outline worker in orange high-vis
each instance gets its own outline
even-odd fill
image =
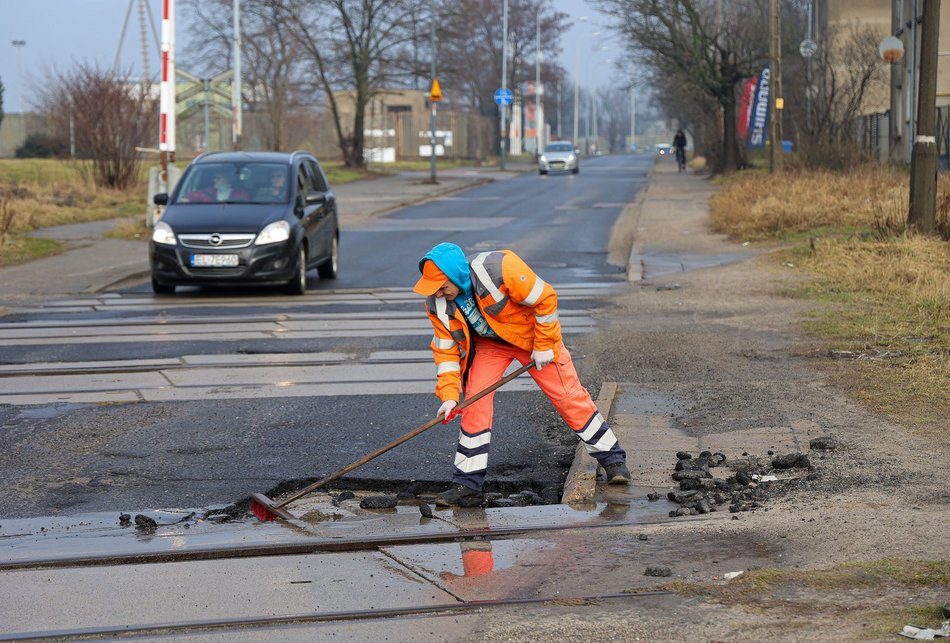
[[[606,472],[609,484],[628,484],[631,476],[626,466],[626,454],[586,390],[580,382],[569,353],[562,341],[555,291],[516,254],[509,250],[483,252],[467,257],[459,246],[444,242],[431,249],[418,263],[422,275],[412,290],[426,297],[426,309],[435,332],[431,344],[437,371],[436,394],[442,402],[437,414],[450,422],[463,391],[469,396],[499,380],[513,360],[523,364],[533,360],[536,367],[528,371],[571,429]],[[493,393],[473,403],[463,411],[455,460],[452,487],[436,497],[437,506],[479,505],[487,470],[493,415]]]

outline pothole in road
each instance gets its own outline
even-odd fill
[[[436,495],[447,488],[447,484],[413,481],[358,479],[334,480],[334,483],[313,491],[314,496],[320,494],[329,495],[332,503],[337,506],[344,502],[354,500],[362,504],[364,509],[381,510],[407,505],[434,504]],[[487,508],[525,507],[560,504],[564,485],[538,482],[490,482],[486,483],[481,498],[458,505],[465,508],[481,507]],[[282,498],[286,498],[316,481],[311,480],[284,481],[263,494],[279,503]],[[251,511],[249,498],[221,510],[229,519],[243,518]],[[308,495],[295,502],[304,502]]]

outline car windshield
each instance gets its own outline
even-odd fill
[[[289,166],[285,164],[254,162],[218,162],[214,163],[200,163],[192,166],[186,174],[178,191],[175,203],[286,203],[289,199],[288,180]]]
[[[548,144],[545,148],[545,152],[573,152],[573,146],[569,143],[554,143]]]

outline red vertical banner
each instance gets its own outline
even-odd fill
[[[742,140],[747,139],[751,115],[754,94],[758,81],[757,75],[745,81],[742,88],[737,116],[738,137]]]

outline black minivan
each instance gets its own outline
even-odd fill
[[[336,278],[339,266],[339,227],[336,200],[317,158],[307,152],[297,151],[291,153],[265,152],[218,152],[201,154],[189,164],[171,194],[162,193],[154,195],[154,204],[167,206],[154,227],[149,247],[152,287],[156,294],[173,294],[177,285],[231,285],[280,284],[293,294],[305,294],[308,269],[315,267],[321,278]]]

